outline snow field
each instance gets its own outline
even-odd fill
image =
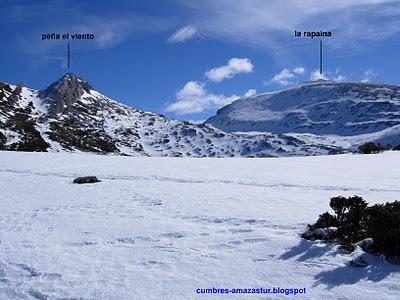
[[[335,245],[301,240],[299,234],[307,224],[315,221],[319,214],[329,209],[329,198],[338,195],[361,195],[371,204],[399,199],[400,153],[390,152],[379,155],[349,155],[294,158],[246,159],[134,158],[64,153],[32,153],[0,152],[0,299],[61,299],[66,298],[105,299],[280,299],[286,296],[251,295],[197,295],[196,288],[237,288],[260,287],[307,288],[307,294],[297,299],[399,299],[399,266],[389,264],[380,258],[371,257],[371,265],[364,269],[347,267],[351,255],[340,255]],[[71,182],[76,176],[95,175],[103,182],[91,185],[76,185]]]

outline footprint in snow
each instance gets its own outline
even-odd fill
[[[173,233],[169,233],[161,234],[161,237],[174,238],[178,239],[181,238],[186,237],[186,234],[185,233],[177,232],[171,232]]]

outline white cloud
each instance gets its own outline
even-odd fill
[[[194,81],[190,81],[185,84],[185,85],[177,94],[178,99],[182,99],[188,97],[201,97],[205,95],[204,84]]]
[[[306,73],[306,69],[303,67],[297,67],[291,70],[285,68],[278,73],[273,76],[270,80],[264,82],[265,85],[276,83],[282,86],[286,86],[293,85],[297,84],[299,79],[303,79]],[[327,71],[320,74],[319,70],[314,70],[310,72],[310,81],[321,80],[346,81],[346,77],[340,73],[340,69],[336,69],[336,71],[334,72]]]
[[[340,68],[338,68],[337,70],[336,68],[335,74],[331,76],[333,81],[345,81],[347,79],[346,76],[345,76],[342,74],[340,74]]]
[[[86,43],[88,48],[89,46],[97,48],[109,48],[114,46],[120,43],[131,34],[134,29],[134,23],[129,19],[110,19],[106,21],[102,19],[94,18],[86,18],[82,24],[77,24],[73,26],[69,31],[72,32],[86,32],[94,34],[95,37],[92,42]],[[65,32],[68,32],[66,29]]]
[[[74,51],[81,49],[103,49],[113,47],[123,42],[136,32],[141,32],[150,33],[167,31],[176,26],[176,20],[167,17],[163,18],[147,15],[140,15],[130,12],[118,12],[115,14],[108,15],[84,13],[80,10],[70,5],[67,7],[62,3],[66,1],[53,1],[49,8],[45,5],[40,9],[32,4],[32,7],[25,7],[22,15],[16,19],[22,19],[17,22],[34,23],[38,25],[33,28],[26,26],[26,30],[20,34],[16,39],[17,45],[26,52],[41,58],[47,55],[54,55],[52,49],[65,45],[65,41],[61,39],[45,43],[38,39],[38,33],[46,32],[46,25],[49,21],[52,25],[51,32],[60,33],[87,33],[94,34],[94,39],[90,40],[73,42],[72,46]],[[43,24],[42,20],[47,20]],[[51,15],[50,19],[47,17]]]
[[[209,109],[215,109],[227,105],[240,98],[253,96],[257,93],[255,89],[250,89],[242,96],[234,95],[227,96],[223,94],[215,94],[206,90],[206,83],[197,81],[190,81],[185,84],[183,88],[177,92],[175,101],[166,105],[165,111],[175,113],[179,115],[200,113]],[[243,73],[251,73],[254,67],[249,58],[233,58],[228,61],[227,65],[211,69],[206,72],[205,75],[209,80],[216,82],[222,81],[223,79],[232,77],[236,74]]]
[[[339,75],[341,74],[338,75],[332,79],[335,81],[345,81],[346,79],[347,78],[343,75]]]
[[[258,0],[236,1],[233,6],[231,0],[207,0],[199,1],[177,0],[186,10],[186,14],[204,34],[214,38],[222,39],[259,46],[266,46],[278,51],[289,42],[293,42],[293,37],[290,33],[296,29],[302,31],[312,28],[332,31],[334,35],[334,46],[354,44],[367,40],[381,40],[396,33],[400,32],[400,1],[386,0],[341,0],[331,1],[309,0],[304,1]]]
[[[310,75],[310,79],[311,81],[320,80],[329,80],[329,79],[326,73],[322,73],[322,75],[319,70],[316,70],[312,71]]]
[[[100,48],[110,48],[122,42],[130,36],[134,32],[142,31],[147,32],[157,32],[162,30],[166,30],[171,27],[172,23],[168,20],[158,19],[154,17],[131,15],[108,18],[86,17],[81,24],[78,23],[69,30],[70,32],[87,32],[92,33],[96,36],[93,41],[93,46]],[[64,30],[63,32],[69,32],[68,30]]]
[[[256,95],[257,91],[254,89],[250,89],[242,96],[246,97],[250,97]]]
[[[292,80],[305,73],[305,68],[303,67],[296,67],[291,71],[285,68],[278,73],[273,76],[273,78],[268,81],[264,81],[265,86],[266,85],[274,83],[276,83],[280,85],[285,86],[291,85],[295,83]]]
[[[192,26],[188,26],[190,25],[183,27],[178,30],[174,33],[168,38],[168,42],[173,43],[179,43],[183,42],[192,38],[196,35],[197,31],[197,29]]]
[[[362,80],[360,81],[365,82],[370,82],[373,78],[377,76],[377,74],[374,69],[369,69],[365,71],[362,76]]]
[[[176,95],[176,100],[166,106],[165,111],[175,113],[179,115],[191,114],[200,113],[208,109],[215,109],[227,105],[242,97],[237,95],[226,96],[222,94],[215,94],[210,92],[206,90],[205,84],[197,81],[188,81],[184,86]],[[250,89],[244,94],[247,96],[254,95],[256,91],[254,89]]]
[[[321,75],[319,70],[315,70],[310,73],[310,79],[311,81],[320,80],[325,80],[340,81],[344,81],[348,78],[342,74],[340,74],[340,70],[338,69],[334,72],[329,72],[331,71],[323,72]]]
[[[305,68],[303,67],[297,67],[293,70],[293,74],[294,73],[298,75],[304,74],[305,72]]]
[[[284,86],[292,84],[289,80],[290,79],[296,76],[295,75],[295,74],[291,72],[287,69],[283,69],[283,70],[274,76],[270,81],[272,83],[277,83]]]
[[[230,78],[237,74],[242,73],[252,73],[254,66],[248,58],[233,58],[228,61],[227,65],[219,67],[214,68],[210,70],[206,71],[205,76],[210,80],[215,82],[219,82],[225,79]]]

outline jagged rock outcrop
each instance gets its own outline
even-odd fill
[[[67,74],[52,84],[44,90],[39,92],[39,97],[45,100],[43,101],[49,105],[48,110],[49,116],[54,116],[58,114],[65,113],[79,113],[79,112],[74,105],[87,92],[89,95],[92,88],[89,83],[81,79],[72,73],[67,73]]]

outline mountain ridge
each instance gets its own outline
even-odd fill
[[[216,115],[210,118],[205,122],[227,132],[244,131],[251,131],[285,133],[335,134],[342,136],[353,136],[380,131],[400,124],[400,86],[374,83],[351,82],[318,81],[308,83],[295,87],[277,92],[263,94],[239,99],[217,111]]]
[[[327,136],[323,137],[313,134],[257,132],[232,133],[223,131],[207,123],[195,124],[185,121],[170,119],[154,113],[142,111],[120,103],[105,96],[95,90],[90,83],[71,73],[67,73],[43,90],[35,90],[19,85],[15,86],[0,82],[0,149],[16,151],[65,152],[89,152],[105,154],[140,156],[205,157],[264,157],[335,154],[354,151],[355,145],[354,141]]]

